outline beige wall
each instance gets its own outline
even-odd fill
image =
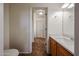
[[[57,34],[61,34],[62,32],[62,13],[63,13],[61,9],[55,9],[49,8],[49,13],[48,18],[49,16],[48,25],[48,29],[49,35],[52,34],[50,35]]]
[[[30,47],[30,14],[29,16],[30,12],[30,8],[26,5],[27,6],[15,4],[11,4],[10,7],[10,48],[15,48],[19,50],[20,52],[21,54],[21,52],[23,53],[27,53],[31,50],[29,49]]]
[[[7,49],[9,48],[9,4],[5,4],[4,7],[4,48]]]
[[[4,35],[3,37],[4,33],[3,35],[4,31],[3,30],[4,28],[2,27],[4,27],[3,23],[4,25],[3,21],[4,23],[3,16],[3,4],[0,3],[0,56],[3,55],[3,43],[4,37],[3,39]]]

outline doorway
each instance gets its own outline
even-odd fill
[[[47,8],[33,8],[33,26],[34,38],[45,38],[46,40],[47,36]]]
[[[33,33],[34,41],[32,45],[32,54],[35,55],[46,55],[47,47],[47,42],[46,44],[47,40],[47,8],[43,7],[42,8],[38,7],[37,8],[33,8],[32,11],[33,27]]]

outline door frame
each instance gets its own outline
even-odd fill
[[[34,29],[33,25],[34,27],[33,16],[33,9],[36,8],[46,8],[46,29],[47,27],[46,32],[46,46],[47,44],[46,50],[48,54],[49,52],[49,48],[48,50],[49,44],[48,39],[49,41],[48,29],[48,7],[32,7],[31,9],[32,13],[31,11],[32,15],[31,13],[32,19],[31,18],[32,22],[32,42],[34,42]]]

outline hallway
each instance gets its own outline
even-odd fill
[[[32,44],[32,55],[35,56],[46,56],[46,52],[45,43],[45,38],[35,38],[33,43]]]

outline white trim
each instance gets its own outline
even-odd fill
[[[48,16],[49,14],[48,10],[48,6],[47,9],[47,53],[49,53],[49,38],[48,27],[48,18],[49,20]]]
[[[4,4],[2,3],[0,3],[0,56],[3,56],[4,54]]]
[[[32,31],[32,8],[30,6],[30,51],[28,52],[32,52],[32,38],[33,40]]]
[[[33,15],[33,8],[35,7],[31,7],[32,9],[32,42],[34,42],[34,27],[33,29],[34,25],[34,23],[33,20],[34,22]]]

